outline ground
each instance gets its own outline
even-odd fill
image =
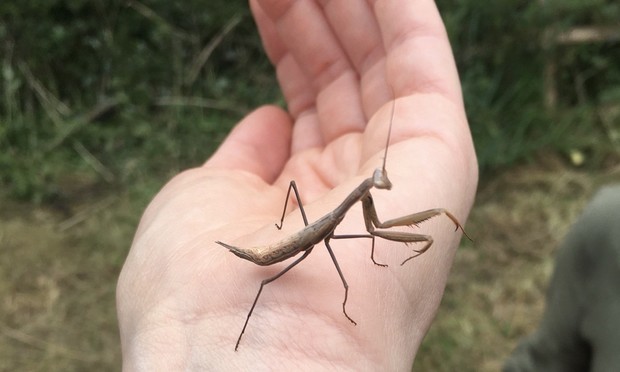
[[[119,370],[120,352],[114,301],[116,280],[127,251],[140,214],[159,185],[157,180],[128,190],[102,190],[89,184],[71,183],[80,196],[52,206],[40,206],[11,200],[0,194],[0,316],[0,371],[28,370],[39,371]],[[575,168],[561,156],[554,154],[540,154],[535,160],[487,175],[481,181],[476,203],[466,227],[474,242],[464,242],[459,249],[439,313],[418,355],[414,368],[418,371],[497,371],[520,337],[532,331],[541,316],[547,282],[553,269],[554,253],[571,224],[592,195],[602,185],[620,181],[620,167],[614,165],[595,170]]]

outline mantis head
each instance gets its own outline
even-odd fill
[[[378,168],[374,171],[373,176],[373,186],[378,189],[385,189],[389,190],[392,188],[392,184],[387,175],[387,171],[383,168]]]

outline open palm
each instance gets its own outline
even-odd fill
[[[388,219],[431,208],[446,207],[464,223],[471,206],[477,182],[477,166],[450,46],[433,0],[322,1],[255,0],[250,2],[267,52],[275,67],[290,113],[273,106],[259,108],[241,121],[205,166],[179,174],[165,186],[145,211],[119,281],[117,299],[125,368],[230,370],[245,368],[279,370],[303,369],[400,370],[410,368],[416,351],[436,312],[459,238],[450,220],[439,217],[419,227],[436,239],[432,249],[401,268],[400,262],[411,254],[410,246],[377,240],[377,259],[390,265],[387,269],[372,265],[369,240],[337,240],[331,243],[350,288],[347,311],[359,324],[354,327],[341,312],[344,289],[325,247],[316,246],[312,255],[280,279],[266,286],[237,353],[233,353],[234,345],[261,280],[280,272],[290,261],[263,268],[238,258],[216,244],[216,240],[244,247],[273,243],[304,227],[298,211],[291,205],[282,230],[276,230],[290,179],[296,181],[310,222],[329,212],[382,163],[390,119],[391,99],[396,99],[393,129],[386,167],[394,186],[391,191],[372,191],[380,219]],[[339,234],[365,233],[360,204],[352,209],[337,230]]]

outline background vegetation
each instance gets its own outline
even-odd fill
[[[237,120],[257,104],[283,102],[245,1],[81,0],[29,0],[0,3],[0,276],[0,350],[0,370],[52,370],[117,369],[119,356],[114,310],[114,285],[142,208],[167,178],[180,170],[203,162]],[[535,173],[545,192],[561,187],[540,174],[572,174],[571,188],[557,191],[567,198],[580,190],[575,204],[559,208],[565,227],[598,183],[592,179],[609,180],[620,157],[620,3],[609,0],[494,1],[439,0],[438,4],[446,21],[461,74],[467,108],[483,176],[482,190],[498,198],[498,190],[509,190],[514,177]],[[463,341],[474,333],[461,322],[468,314],[439,321],[422,350],[419,363],[430,370],[465,370],[479,366],[485,354]],[[471,264],[477,260],[502,269],[508,263],[492,260],[483,243],[477,250],[467,246],[458,260],[455,277],[467,282],[489,276],[472,268],[458,271],[459,259]],[[580,26],[597,26],[606,38],[582,43],[562,42],[562,35]],[[471,223],[481,236],[496,213],[475,209]],[[535,323],[515,327],[491,320],[489,328],[510,339]],[[445,303],[457,310],[465,307],[466,297],[450,297],[451,289],[468,292],[451,281]],[[535,276],[540,296],[550,263],[545,260]],[[499,230],[519,231],[519,220],[495,221]],[[519,243],[508,234],[497,237],[497,245]],[[501,205],[502,201],[481,195],[482,202]],[[582,174],[604,174],[598,178],[580,178]],[[549,245],[562,238],[555,231]],[[519,169],[516,174],[506,175],[509,169]],[[524,201],[527,211],[536,207]],[[487,290],[476,287],[480,297]]]

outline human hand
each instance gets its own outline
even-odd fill
[[[464,223],[471,206],[477,183],[477,166],[450,46],[434,2],[427,0],[333,2],[255,0],[250,3],[268,54],[275,66],[290,114],[271,106],[258,109],[243,119],[205,165],[179,174],[164,187],[145,211],[118,283],[117,304],[125,369],[172,370],[313,370],[328,369],[375,370],[408,370],[437,309],[460,235],[450,220],[441,216],[421,225],[420,232],[433,235],[435,242],[429,251],[402,267],[398,264],[411,255],[411,246],[377,239],[376,258],[391,267],[376,267],[370,259],[370,242],[365,239],[332,241],[332,246],[350,287],[346,311],[359,325],[353,326],[342,313],[344,289],[333,264],[322,244],[302,263],[264,289],[237,353],[233,348],[261,280],[280,272],[290,261],[263,268],[238,258],[217,244],[216,240],[244,247],[274,243],[304,227],[298,211],[288,215],[280,232],[272,224],[279,222],[289,181],[296,180],[310,223],[329,212],[381,164],[390,117],[392,88],[396,97],[394,123],[386,167],[394,186],[391,191],[372,191],[380,219],[384,220],[431,208],[446,207]],[[355,206],[336,230],[338,234],[365,233],[360,204]]]

